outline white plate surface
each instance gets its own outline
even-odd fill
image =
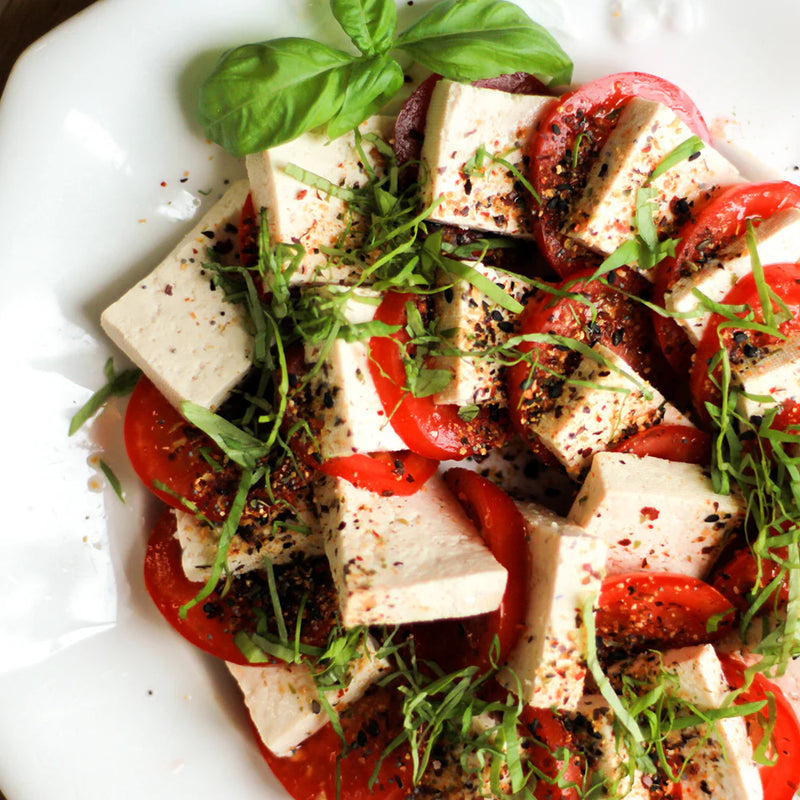
[[[196,652],[163,625],[142,587],[141,564],[153,506],[126,466],[120,435],[121,401],[74,439],[65,438],[69,417],[103,381],[102,364],[113,351],[98,329],[99,311],[161,259],[197,215],[243,167],[203,140],[191,115],[196,87],[221,50],[238,43],[292,34],[328,38],[332,19],[325,3],[270,0],[103,0],[33,46],[17,65],[0,104],[0,220],[3,286],[0,292],[0,326],[4,371],[2,399],[4,524],[0,536],[5,577],[0,586],[0,786],[11,800],[140,800],[175,800],[224,795],[243,800],[284,797],[252,744],[236,691],[218,664]],[[797,0],[771,0],[755,9],[751,0],[530,0],[524,7],[553,30],[575,61],[577,81],[632,68],[663,75],[684,87],[697,102],[726,152],[757,177],[795,177],[800,161],[800,85],[794,51],[800,16]],[[97,468],[98,456],[110,463],[128,489],[125,506],[116,499]],[[402,7],[405,22],[426,6]]]

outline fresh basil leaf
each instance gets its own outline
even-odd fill
[[[338,113],[342,105],[355,57],[312,40],[297,38],[285,38],[239,47],[224,54],[212,73],[200,87],[197,114],[206,136],[236,156],[242,156],[278,145],[327,122]]]
[[[359,50],[366,55],[373,55],[377,53],[384,53],[389,50],[396,30],[397,12],[394,0],[331,0],[331,8],[337,20]]]
[[[643,186],[638,189],[636,193],[636,199],[635,222],[638,233],[646,246],[653,252],[658,246],[658,233],[653,218],[654,200],[656,196],[656,190],[651,186]]]
[[[92,394],[88,401],[74,414],[70,422],[69,431],[69,436],[73,435],[90,419],[97,413],[112,396],[122,397],[132,392],[142,373],[138,368],[129,369],[117,374],[113,365],[113,359],[109,358],[104,367],[104,373],[106,380],[106,384]]]
[[[507,0],[445,0],[439,3],[398,37],[394,46],[402,49],[424,66],[450,79],[468,81],[521,71],[550,77],[554,83],[568,83],[572,73],[572,62],[551,35],[528,17],[522,9]]]
[[[403,70],[396,60],[386,55],[360,59],[353,63],[341,108],[328,124],[327,131],[329,138],[334,139],[357,126],[385,105],[397,92],[402,87],[404,80]]]
[[[265,443],[211,411],[202,406],[185,400],[181,407],[182,414],[190,422],[212,438],[232,461],[247,469],[253,469],[259,459],[266,457],[269,450]]]
[[[648,184],[655,180],[678,164],[686,160],[690,160],[698,156],[705,144],[698,136],[694,135],[689,138],[677,146],[669,153],[662,160],[651,173],[647,182]]]
[[[100,458],[99,462],[99,466],[109,483],[109,484],[121,502],[125,502],[124,496],[121,483],[111,467],[104,461]]]
[[[428,397],[437,394],[445,389],[450,383],[453,378],[453,374],[450,370],[422,367],[410,383],[409,389],[414,397],[421,398]]]

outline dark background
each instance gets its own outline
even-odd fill
[[[30,44],[53,27],[89,5],[92,0],[0,0],[0,95],[4,87],[9,73],[20,53]]]

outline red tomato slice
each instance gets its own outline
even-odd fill
[[[710,141],[710,134],[700,112],[685,92],[666,80],[644,73],[631,72],[611,75],[586,84],[564,95],[540,123],[538,135],[532,138],[530,151],[532,184],[543,201],[535,228],[536,240],[552,267],[563,278],[600,261],[599,257],[564,237],[561,232],[567,211],[583,188],[586,173],[593,158],[603,146],[615,123],[620,109],[629,98],[636,96],[669,105],[703,141]],[[573,166],[573,152],[577,145],[579,154],[577,166]]]
[[[737,699],[736,703],[746,703],[764,700],[771,694],[775,699],[776,713],[771,740],[771,756],[776,759],[775,765],[763,765],[759,767],[764,800],[791,800],[800,785],[800,760],[797,756],[800,746],[800,723],[791,705],[779,687],[758,672],[754,677],[751,685]],[[735,689],[744,686],[745,665],[732,657],[720,655],[720,659],[727,680]],[[748,731],[755,748],[763,737],[762,711],[747,717]]]
[[[481,670],[490,667],[488,653],[495,635],[499,638],[500,650],[497,662],[503,663],[519,637],[527,614],[530,577],[530,559],[525,522],[514,502],[503,490],[486,478],[464,468],[455,468],[445,472],[444,479],[479,530],[485,542],[497,560],[509,572],[506,587],[500,609],[482,617],[488,624],[480,638],[478,646],[478,657],[482,659]]]
[[[666,294],[678,279],[695,264],[709,257],[745,233],[747,221],[758,222],[781,210],[800,207],[800,187],[784,181],[741,184],[723,190],[705,205],[694,218],[681,229],[675,256],[664,260],[657,268],[654,302],[663,307]],[[653,313],[655,332],[665,354],[679,376],[689,373],[694,348],[683,329],[675,320]]]
[[[190,581],[186,578],[181,565],[181,547],[174,535],[176,528],[175,518],[171,511],[165,510],[158,519],[148,542],[144,566],[145,585],[157,608],[174,629],[198,648],[219,658],[239,664],[249,664],[235,643],[233,637],[238,627],[231,628],[232,618],[224,612],[225,604],[218,606],[224,613],[207,616],[201,603],[188,610],[185,620],[180,618],[179,609],[195,597],[203,585]]]
[[[716,327],[725,321],[721,315],[713,314],[699,345],[690,376],[690,388],[695,408],[702,419],[708,420],[709,416],[705,406],[705,402],[718,403],[719,392],[708,372],[708,364],[721,347]],[[785,335],[790,335],[800,330],[800,267],[796,264],[774,264],[763,267],[764,281],[787,305],[793,317],[779,326],[779,331]],[[733,363],[747,347],[760,348],[780,341],[768,334],[745,331],[744,339],[736,334],[743,332],[734,327],[726,327],[721,334],[723,345],[728,351]],[[725,297],[723,303],[727,305],[747,305],[755,311],[757,321],[763,321],[758,293],[753,275],[749,274],[740,280]]]
[[[556,757],[557,751],[562,748],[572,749],[573,741],[561,717],[551,710],[526,706],[521,716],[521,721],[536,740],[531,742],[527,749],[532,766],[540,771],[546,778],[538,780],[534,788],[535,800],[577,800],[581,795],[578,788],[583,785],[583,765],[579,756],[572,754],[566,763]],[[559,788],[557,780],[568,788]],[[553,781],[548,783],[547,777]]]
[[[127,454],[136,473],[147,488],[170,506],[185,510],[185,506],[175,496],[154,487],[154,482],[159,481],[180,497],[199,504],[204,514],[215,522],[224,518],[212,500],[205,500],[197,493],[196,482],[212,470],[200,451],[207,450],[212,458],[223,461],[223,453],[212,440],[185,420],[147,378],[142,376],[130,396],[124,423],[124,436]]]
[[[375,786],[370,790],[369,779],[384,749],[401,728],[399,712],[399,695],[391,689],[372,689],[365,697],[339,715],[344,734],[349,746],[347,755],[339,761],[340,779],[340,795],[336,790],[336,762],[343,749],[342,741],[329,724],[299,746],[295,753],[287,757],[278,757],[268,750],[254,731],[261,753],[280,782],[295,800],[331,800],[340,796],[346,800],[403,800],[410,796],[412,779],[411,759],[401,750],[394,751],[383,763]]]
[[[370,339],[370,371],[384,411],[395,430],[411,451],[432,460],[462,459],[475,453],[482,454],[502,443],[506,437],[499,425],[490,418],[488,409],[482,409],[475,419],[466,422],[458,414],[458,406],[435,404],[432,397],[416,398],[405,390],[406,377],[398,343],[406,343],[410,339],[404,329],[406,318],[406,303],[413,301],[414,295],[388,291],[377,310],[374,318],[389,325],[400,325],[400,330],[392,336],[375,336]]]
[[[641,571],[608,577],[602,582],[596,617],[596,631],[605,646],[623,647],[630,652],[651,648],[666,649],[716,641],[722,638],[735,624],[735,611],[730,602],[712,586],[696,578],[678,574]],[[714,631],[708,631],[711,620],[718,622]]]
[[[259,220],[253,202],[252,195],[248,194],[242,209],[238,233],[238,240],[241,262],[241,266],[250,268],[257,265],[259,258]]]
[[[755,556],[749,548],[743,548],[735,553],[729,562],[722,567],[715,570],[712,585],[734,605],[743,612],[747,611],[750,604],[748,600],[749,594],[757,584],[763,588],[779,575],[779,566],[769,559],[762,559],[760,579],[758,564]],[[788,576],[784,576],[782,583],[777,589],[779,599],[784,605],[788,600]],[[773,608],[774,596],[766,601],[762,608],[766,612]],[[784,558],[787,557],[786,548],[775,551]]]
[[[642,377],[658,385],[664,365],[662,355],[653,340],[651,322],[645,309],[615,289],[596,280],[585,281],[593,272],[586,272],[553,287],[558,291],[567,289],[586,298],[598,312],[592,321],[592,306],[568,297],[558,297],[541,290],[527,303],[520,320],[520,334],[550,334],[573,339],[592,345],[598,342],[615,352]],[[573,368],[578,356],[565,347],[524,341],[519,347],[521,352],[535,354],[539,365],[532,371],[526,360],[507,369],[505,383],[509,401],[509,411],[513,425],[537,455],[548,462],[553,459],[536,438],[536,424],[539,416],[557,403],[565,375]],[[612,275],[616,288],[636,295],[641,290],[643,279],[627,270],[618,270]]]
[[[360,454],[331,459],[314,465],[323,473],[348,480],[356,486],[386,496],[406,496],[416,493],[434,473],[438,467],[438,461],[422,457],[410,451],[398,451],[400,452]]]
[[[637,456],[651,456],[673,461],[706,465],[710,463],[711,451],[711,437],[707,432],[683,425],[669,425],[661,424],[640,431],[609,448],[615,452],[631,453]]]

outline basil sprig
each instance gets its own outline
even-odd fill
[[[573,64],[550,34],[508,0],[442,0],[398,36],[395,0],[330,0],[334,15],[360,53],[349,53],[306,38],[286,38],[245,45],[226,52],[200,89],[197,114],[207,137],[238,157],[286,142],[313,128],[325,125],[331,139],[347,131],[381,108],[403,85],[403,69],[390,53],[399,49],[425,67],[454,80],[467,81],[521,71],[547,76],[557,83],[569,82]]]

